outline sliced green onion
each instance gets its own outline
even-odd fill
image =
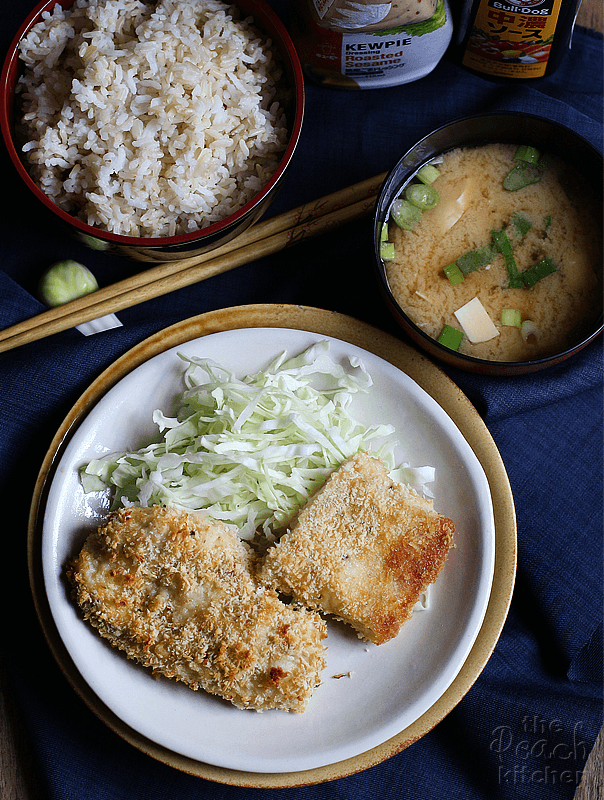
[[[544,257],[541,261],[521,273],[521,278],[525,285],[529,288],[533,287],[539,280],[556,271],[556,268],[549,257]]]
[[[530,163],[534,165],[538,163],[540,156],[540,152],[535,148],[531,146],[526,145],[519,146],[515,155],[515,159]]]
[[[457,352],[465,334],[461,331],[447,324],[445,324],[442,331],[437,340],[441,344]]]
[[[552,219],[550,214],[545,218],[544,222],[544,225],[546,234],[548,233],[552,223]]]
[[[386,242],[381,242],[380,247],[380,255],[383,260],[393,260],[395,256],[395,247],[394,243]]]
[[[456,262],[452,263],[444,267],[444,272],[446,276],[452,285],[457,285],[464,282],[464,276]]]
[[[416,175],[418,180],[425,184],[430,185],[441,175],[440,171],[432,164],[426,164],[420,168]]]
[[[383,260],[394,260],[395,250],[394,243],[388,242],[388,237],[389,231],[387,222],[383,222],[380,233],[380,255]]]
[[[506,232],[503,228],[502,230],[492,230],[493,239],[498,250],[504,257],[509,278],[509,288],[522,288],[523,284],[523,280],[520,276],[513,253],[511,245]]]
[[[457,258],[456,263],[463,274],[467,274],[490,264],[495,257],[501,252],[496,243],[491,243],[481,247],[477,248]],[[527,217],[518,212],[513,214],[508,225],[510,246],[518,241],[525,236],[532,226],[531,222]]]
[[[428,210],[437,206],[440,199],[439,194],[433,186],[421,184],[409,184],[404,191],[404,197],[413,205],[422,210]]]
[[[506,326],[521,327],[521,311],[518,309],[502,309],[501,314],[501,324]]]
[[[421,220],[422,214],[421,210],[404,199],[398,199],[393,202],[390,213],[393,220],[398,226],[406,230],[412,230]]]
[[[520,161],[508,172],[503,181],[503,187],[509,191],[517,191],[530,185],[539,182],[542,176],[543,171],[536,165],[524,161]]]
[[[475,249],[459,257],[456,262],[462,273],[467,274],[489,264],[498,253],[497,249],[494,245],[490,244],[483,247]]]
[[[525,320],[521,325],[521,333],[523,338],[525,342],[529,340],[530,337],[537,338],[538,331],[537,327],[534,322],[530,320]]]
[[[504,178],[503,185],[506,190],[512,191],[516,191],[537,182],[541,179],[544,170],[544,166],[542,161],[540,152],[534,147],[526,145],[522,145],[516,150],[515,159],[516,163]]]
[[[532,223],[527,217],[516,211],[510,220],[508,237],[515,242],[523,238],[532,227]]]

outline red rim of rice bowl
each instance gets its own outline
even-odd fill
[[[131,250],[180,250],[185,255],[190,254],[190,246],[207,245],[203,250],[218,246],[242,232],[258,218],[270,204],[270,200],[292,157],[298,143],[304,115],[305,95],[302,68],[293,43],[284,25],[276,14],[264,0],[227,0],[226,5],[236,5],[253,18],[259,29],[272,40],[283,62],[284,73],[290,86],[292,95],[287,112],[289,130],[287,144],[275,172],[261,190],[236,211],[223,219],[192,231],[172,236],[142,237],[117,234],[86,223],[64,210],[42,191],[32,178],[21,158],[13,140],[13,117],[15,88],[20,68],[18,43],[40,19],[42,14],[58,5],[68,9],[75,0],[43,0],[31,11],[18,30],[11,44],[3,65],[0,82],[2,97],[0,112],[0,127],[11,160],[28,189],[53,213],[78,232],[85,241],[94,246],[93,239],[101,246],[127,246],[129,256]]]

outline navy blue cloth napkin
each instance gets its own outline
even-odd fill
[[[572,798],[602,719],[602,351],[598,340],[571,362],[531,377],[504,379],[480,377],[445,369],[480,411],[500,451],[510,479],[517,509],[519,556],[517,582],[510,613],[495,651],[477,682],[452,712],[424,738],[385,762],[357,775],[315,786],[261,792],[269,800],[355,799],[368,797],[479,800],[491,798]],[[193,315],[223,307],[260,302],[304,304],[343,312],[401,336],[383,305],[372,275],[369,220],[119,313],[124,327],[86,338],[73,329],[0,356],[0,487],[3,511],[2,656],[9,697],[32,763],[30,777],[45,800],[252,800],[259,791],[214,784],[180,772],[150,758],[122,740],[94,716],[71,689],[52,658],[37,623],[29,592],[25,548],[28,512],[36,476],[55,432],[82,391],[114,360],[150,334]],[[513,110],[537,113],[569,125],[602,149],[602,36],[577,28],[570,55],[555,75],[531,86],[501,86],[464,72],[446,58],[427,79],[391,89],[346,93],[308,85],[306,116],[301,140],[281,193],[269,213],[274,214],[389,169],[409,146],[440,123],[479,111]],[[88,250],[67,236],[23,191],[7,158],[2,152],[5,205],[0,221],[0,327],[5,327],[42,310],[33,293],[41,270],[55,259],[74,258],[88,264],[103,286],[140,270],[124,259]],[[4,52],[31,3],[3,1],[0,35]],[[284,3],[274,1],[275,8],[285,16]]]

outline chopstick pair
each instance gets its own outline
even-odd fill
[[[284,248],[366,216],[373,209],[378,191],[386,176],[386,173],[353,185],[255,225],[230,242],[206,253],[159,264],[133,276],[47,311],[0,331],[0,353],[51,335],[108,314],[113,313],[204,280],[213,276],[274,253]]]

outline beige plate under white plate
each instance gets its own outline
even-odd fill
[[[50,648],[69,682],[92,711],[118,735],[152,757],[182,771],[221,783],[252,788],[276,788],[306,785],[338,779],[378,764],[421,738],[451,711],[477,679],[492,653],[506,618],[513,590],[516,566],[516,525],[513,499],[507,475],[499,453],[485,425],[470,402],[456,385],[433,363],[394,337],[353,318],[325,310],[291,305],[251,305],[210,312],[181,322],[151,337],[129,351],[98,377],[73,407],[54,438],[41,469],[34,493],[29,522],[28,551],[31,586],[37,611]],[[45,589],[42,559],[42,524],[49,489],[58,462],[73,434],[90,411],[119,381],[148,360],[169,349],[210,334],[247,328],[280,328],[307,331],[341,340],[370,352],[398,368],[434,399],[457,427],[479,461],[488,482],[492,502],[495,528],[495,560],[491,591],[483,622],[466,659],[450,685],[432,705],[413,722],[384,742],[352,757],[322,766],[289,772],[250,772],[211,765],[179,754],[150,740],[129,726],[100,700],[80,674],[58,632]]]

